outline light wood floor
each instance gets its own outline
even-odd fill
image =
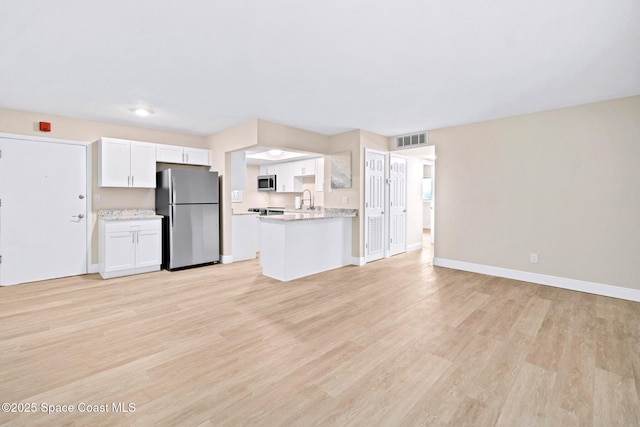
[[[170,273],[165,271],[109,280],[92,275],[0,288],[0,395],[3,402],[36,403],[37,414],[0,413],[0,425],[54,425],[329,426],[503,425],[512,426],[640,426],[640,304],[431,266],[429,248],[357,267],[347,267],[284,284],[261,276],[257,260]],[[42,404],[75,406],[76,412],[47,415],[41,412]],[[109,413],[77,413],[79,404],[108,405]],[[134,403],[136,412],[114,413],[111,403]]]

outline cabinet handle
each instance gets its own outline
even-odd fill
[[[131,185],[133,188],[134,184],[134,176],[132,176],[131,179]]]
[[[132,244],[135,244],[135,232],[132,232]]]
[[[188,163],[189,161],[189,157],[188,153],[185,152],[185,162]]]

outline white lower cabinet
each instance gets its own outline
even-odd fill
[[[258,250],[258,222],[257,218],[258,214],[238,214],[232,215],[232,254],[233,262],[256,258],[256,254]]]
[[[159,270],[162,260],[162,242],[161,219],[117,220],[99,220],[99,272],[103,278],[109,278]]]

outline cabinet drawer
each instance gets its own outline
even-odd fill
[[[109,233],[118,232],[128,232],[132,231],[153,230],[161,230],[161,219],[138,219],[136,220],[124,220],[108,221],[105,225],[105,232]]]

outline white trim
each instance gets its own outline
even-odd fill
[[[416,250],[421,250],[423,247],[423,243],[421,242],[413,244],[410,245],[407,245],[406,251],[408,252]]]
[[[88,274],[99,273],[99,264],[97,263],[93,264],[90,264],[88,268]]]
[[[443,267],[472,272],[506,278],[577,291],[638,302],[640,302],[640,290],[567,278],[523,271],[472,263],[440,258],[433,258],[433,265]]]
[[[363,219],[362,230],[364,234],[364,237],[361,249],[364,255],[365,263],[381,259],[387,258],[389,253],[388,246],[388,211],[387,207],[388,203],[389,192],[387,183],[389,175],[389,151],[384,151],[365,147],[361,165],[364,169],[363,177],[364,181],[362,188],[366,194],[368,178],[368,168],[365,166],[367,161],[367,155],[370,153],[381,155],[384,157],[384,161],[383,170],[384,174],[383,195],[384,199],[383,206],[383,212],[387,212],[383,219],[383,251],[381,258],[369,259],[367,254],[368,234],[368,218],[365,198],[362,205]]]
[[[57,143],[78,145],[87,146],[91,146],[92,142],[81,141],[75,140],[69,140],[53,138],[48,137],[19,134],[4,133],[0,132],[0,138],[13,139],[24,140],[28,140],[42,142],[53,142]]]
[[[152,265],[154,266],[142,267],[143,268],[138,267],[129,269],[115,271],[109,272],[99,272],[103,279],[108,279],[130,275],[145,273],[151,272],[160,271],[160,265]]]
[[[231,255],[221,255],[220,260],[221,263],[224,264],[228,264],[233,263],[233,256]]]
[[[351,265],[360,266],[362,266],[366,264],[365,258],[363,257],[356,257],[352,256],[351,259]]]
[[[92,250],[93,212],[92,202],[93,204],[92,183],[92,152],[93,148],[92,145],[85,146],[86,153],[86,192],[85,196],[86,202],[85,208],[86,208],[85,216],[86,224],[86,239],[87,237],[86,248],[87,256],[86,263],[87,273],[89,273],[92,266],[92,257],[93,259]],[[98,273],[98,270],[94,271]]]

